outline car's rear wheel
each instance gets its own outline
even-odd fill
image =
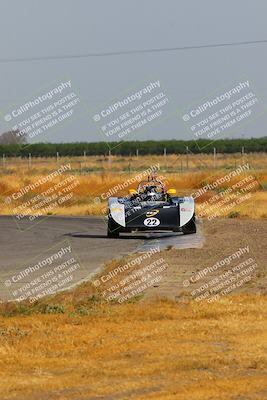
[[[182,230],[183,234],[195,234],[196,232],[196,227],[195,216],[193,216],[191,220],[186,224],[182,227]]]

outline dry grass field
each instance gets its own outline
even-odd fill
[[[0,351],[1,355],[0,382],[1,399],[24,400],[62,400],[131,399],[228,400],[233,399],[262,400],[267,398],[266,382],[267,374],[266,343],[267,339],[267,321],[266,314],[267,298],[254,295],[233,297],[229,297],[214,304],[190,302],[182,305],[165,300],[146,303],[115,305],[93,304],[87,315],[82,308],[77,312],[61,314],[62,309],[48,309],[42,314],[9,318],[0,317]]]
[[[218,154],[215,162],[212,155],[191,155],[143,156],[128,158],[113,156],[109,158],[92,156],[84,158],[63,158],[56,161],[52,159],[32,159],[30,163],[24,159],[8,159],[2,167],[0,179],[0,213],[18,215],[18,206],[24,206],[30,200],[35,204],[39,202],[47,206],[53,202],[53,197],[48,194],[50,188],[69,177],[75,179],[75,185],[68,190],[69,195],[65,200],[48,210],[44,205],[39,206],[36,212],[42,215],[93,215],[106,214],[107,199],[111,189],[113,195],[127,195],[129,188],[136,187],[140,176],[145,178],[145,172],[152,166],[159,168],[159,174],[163,179],[168,187],[175,187],[179,195],[191,195],[206,185],[226,176],[240,166],[249,165],[249,169],[244,171],[239,175],[211,190],[197,198],[198,214],[207,217],[214,214],[214,208],[206,206],[204,214],[201,205],[218,194],[223,192],[243,179],[253,176],[254,184],[250,189],[249,184],[243,194],[250,194],[232,207],[220,210],[220,216],[237,216],[255,218],[266,218],[267,182],[267,158],[265,154],[249,154],[242,157],[238,154],[230,155],[224,155]],[[6,197],[10,196],[31,184],[36,184],[58,169],[62,165],[69,165],[68,170],[64,174],[34,188],[15,200],[10,204],[6,202]],[[237,187],[233,192],[232,199],[226,191],[224,194],[224,203],[230,202],[237,193]],[[25,214],[33,214],[33,209],[25,206]],[[125,184],[123,188],[117,186]],[[210,200],[211,205],[215,202]],[[38,196],[38,201],[34,199]],[[133,183],[128,182],[132,179]]]

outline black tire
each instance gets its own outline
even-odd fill
[[[107,235],[108,238],[119,238],[119,229],[118,227],[111,218],[108,218]]]
[[[182,228],[182,230],[183,234],[187,235],[188,234],[195,234],[196,232],[196,227],[195,218],[195,214],[190,221],[185,225]]]

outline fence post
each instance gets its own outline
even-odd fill
[[[216,149],[214,146],[213,151],[213,164],[215,170],[216,167]]]
[[[168,149],[164,148],[164,162],[165,168],[164,166],[165,170],[166,172],[167,166],[167,150]]]
[[[187,145],[186,147],[186,168],[188,171],[189,167],[189,149]]]
[[[28,158],[28,168],[30,169],[32,164],[31,153],[29,153]]]
[[[2,157],[3,169],[5,169],[6,162],[5,155],[4,153]]]

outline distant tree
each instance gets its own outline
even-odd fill
[[[5,145],[19,144],[23,144],[27,143],[27,135],[24,133],[18,130],[14,130],[16,131],[9,131],[4,133],[0,135],[0,144]]]

